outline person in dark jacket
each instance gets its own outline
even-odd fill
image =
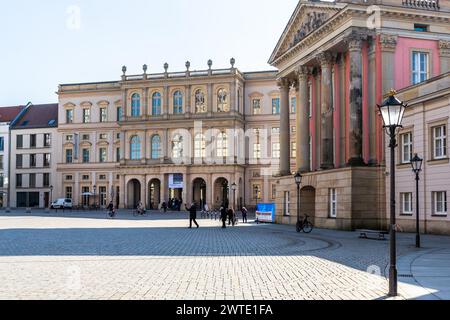
[[[234,210],[231,208],[229,208],[227,214],[228,212],[228,225],[231,225],[231,223],[234,227],[235,223]]]
[[[248,210],[244,207],[242,207],[241,210],[243,221],[243,223],[247,223],[247,216]]]
[[[226,208],[222,206],[220,209],[221,218],[222,222],[223,223],[222,228],[226,228],[227,213],[227,209]]]
[[[194,203],[188,208],[186,204],[185,206],[187,211],[188,209],[190,216],[190,224],[189,228],[192,228],[192,222],[194,222],[198,229],[199,227],[199,225],[196,220],[197,214],[197,209],[195,203]]]

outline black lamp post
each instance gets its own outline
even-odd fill
[[[300,187],[302,179],[302,176],[299,171],[294,175],[295,182],[297,186],[297,221],[296,228],[297,232],[299,232],[301,231],[300,224],[301,224],[300,219]]]
[[[415,155],[411,160],[411,163],[412,169],[415,174],[416,186],[416,247],[419,248],[421,247],[420,242],[420,235],[419,208],[419,185],[420,177],[419,175],[422,170],[423,159],[421,158],[416,154]]]
[[[93,186],[94,196],[94,210],[96,210],[96,185]]]
[[[236,211],[236,209],[235,205],[236,205],[235,201],[236,197],[235,199],[235,194],[237,187],[236,183],[233,183],[231,186],[231,188],[233,192],[233,210]]]
[[[396,137],[397,129],[402,127],[401,123],[407,105],[402,102],[395,97],[396,91],[392,89],[387,99],[378,107],[384,123],[384,126],[390,138],[390,187],[390,254],[389,289],[389,296],[397,296],[397,278],[396,255],[396,206],[395,197],[396,193],[395,188],[395,149],[397,145]]]
[[[50,185],[50,200],[49,207],[51,207],[52,201],[52,197],[53,185]]]

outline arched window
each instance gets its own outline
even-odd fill
[[[195,135],[194,142],[194,154],[195,158],[202,158],[206,157],[206,143],[204,134],[200,133],[199,133]]]
[[[136,93],[132,95],[131,104],[131,116],[134,117],[139,117],[140,115],[140,106],[141,102],[140,99],[140,95],[137,93]]]
[[[225,132],[221,132],[217,137],[217,145],[216,143],[217,151],[217,156],[220,157],[227,157],[228,155],[228,137],[226,133]]]
[[[220,112],[229,112],[228,95],[226,90],[225,89],[221,89],[218,91],[217,100],[217,111]]]
[[[203,92],[199,89],[200,90],[196,90],[195,95],[195,113],[203,113],[207,112],[206,107],[205,100],[205,96]]]
[[[173,158],[178,159],[183,157],[183,139],[181,135],[178,134],[174,136],[172,140],[172,154]]]
[[[161,95],[159,92],[155,92],[152,97],[152,115],[157,116],[157,115],[161,115]]]
[[[161,157],[162,152],[161,147],[161,139],[159,135],[154,135],[151,140],[151,159],[160,159]]]
[[[139,137],[137,136],[133,136],[130,141],[130,150],[131,160],[140,160],[141,158],[141,142]]]
[[[183,111],[183,97],[181,92],[180,91],[176,91],[173,96],[173,113],[176,114],[181,114]]]

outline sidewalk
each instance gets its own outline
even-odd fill
[[[446,248],[434,249],[418,249],[414,252],[401,257],[398,262],[399,293],[406,299],[425,300],[450,300],[450,249]]]

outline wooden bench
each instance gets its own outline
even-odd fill
[[[370,235],[375,236],[377,240],[386,240],[385,235],[387,235],[390,233],[386,231],[376,230],[370,230],[362,229],[360,230],[355,230],[360,233],[360,238],[365,239],[374,239],[369,237]]]

